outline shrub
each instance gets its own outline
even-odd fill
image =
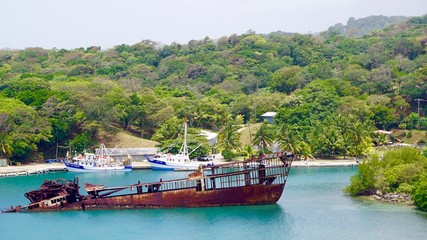
[[[398,188],[396,191],[400,193],[404,193],[409,194],[413,193],[414,188],[415,187],[411,185],[406,183],[402,183]]]
[[[415,191],[412,198],[414,201],[416,206],[417,206],[422,210],[427,211],[427,177],[424,177],[422,181],[415,187]]]
[[[222,156],[223,156],[225,160],[230,161],[234,158],[234,153],[230,151],[224,151],[222,152]]]
[[[427,158],[421,154],[418,149],[410,148],[402,148],[402,149],[390,151],[384,154],[384,158],[380,161],[377,156],[373,156],[371,160],[365,161],[359,165],[358,173],[350,177],[350,185],[343,190],[352,195],[363,195],[372,194],[378,191],[386,193],[396,192],[399,193],[413,194],[412,198],[415,204],[421,209],[427,211]],[[427,151],[426,149],[423,154],[426,155]]]
[[[371,161],[365,161],[359,165],[359,169],[358,173],[350,178],[351,184],[343,190],[351,195],[365,195],[372,194],[375,190],[375,176],[374,172],[376,171],[375,167],[379,162],[378,157],[375,155]]]

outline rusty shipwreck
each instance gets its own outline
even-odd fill
[[[243,161],[211,166],[203,166],[183,179],[144,183],[139,182],[135,184],[117,187],[110,187],[85,183],[86,195],[80,195],[78,179],[70,180],[45,180],[39,189],[28,192],[24,195],[31,201],[29,205],[12,207],[2,212],[31,212],[75,210],[124,209],[153,208],[202,207],[239,205],[272,204],[276,203],[282,195],[294,156],[289,151],[261,156]]]

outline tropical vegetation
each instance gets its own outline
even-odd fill
[[[390,193],[405,194],[411,194],[415,205],[421,209],[427,211],[427,157],[422,155],[418,149],[410,148],[389,151],[380,158],[378,155],[373,155],[371,159],[365,161],[359,165],[358,171],[355,175],[351,177],[351,184],[345,188],[345,192],[354,195],[366,195]]]
[[[185,44],[161,45],[147,39],[133,45],[122,44],[106,50],[95,47],[71,49],[45,49],[33,47],[20,50],[0,49],[0,154],[15,161],[44,159],[57,144],[72,146],[77,152],[102,139],[112,128],[120,128],[142,138],[157,140],[165,147],[169,146],[184,118],[188,119],[193,137],[203,128],[220,133],[217,148],[229,159],[255,148],[263,152],[271,151],[276,141],[279,146],[292,150],[307,159],[312,157],[365,156],[374,144],[384,144],[384,138],[373,135],[375,129],[427,130],[426,103],[416,101],[426,98],[427,80],[427,16],[412,18],[362,36],[348,36],[333,28],[319,34],[290,34],[278,32],[264,35],[249,30],[246,34],[226,36],[214,40],[207,37],[201,40],[193,40]],[[263,123],[260,131],[254,134],[253,145],[244,149],[240,145],[236,131],[243,124],[262,122],[261,115],[268,111],[278,112],[273,123]],[[199,148],[201,152],[209,151],[206,146]],[[358,26],[353,18],[351,27]],[[192,144],[201,141],[195,137]]]

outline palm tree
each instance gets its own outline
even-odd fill
[[[281,149],[291,151],[295,154],[297,154],[301,153],[301,147],[299,138],[295,130],[296,128],[293,126],[282,125],[279,130],[277,134],[276,139]]]
[[[241,146],[240,141],[240,134],[237,130],[237,127],[232,124],[232,122],[227,122],[221,132],[219,133],[218,138],[218,143],[220,148],[222,152],[223,157],[227,160],[231,160],[234,156],[233,151],[238,150],[239,150]]]
[[[374,134],[374,140],[377,146],[382,146],[386,144],[387,140],[387,135],[379,133],[375,133],[377,134]]]
[[[261,153],[266,153],[270,152],[269,147],[273,144],[275,136],[272,126],[268,123],[267,122],[263,122],[260,127],[256,133],[254,137],[254,144],[258,146],[259,151],[263,152]]]
[[[246,156],[246,158],[248,158],[255,154],[255,151],[251,145],[245,145],[242,150],[242,151]]]
[[[342,140],[339,134],[338,130],[334,129],[330,129],[329,131],[325,131],[324,138],[324,142],[326,150],[327,149],[329,153],[329,157],[332,158],[334,154],[335,153],[341,148],[342,144]]]
[[[303,141],[301,141],[299,145],[300,149],[300,154],[302,159],[307,160],[314,157],[312,155],[312,150],[311,146],[307,143]]]
[[[343,138],[342,144],[343,156],[345,160],[346,158],[347,155],[351,155],[351,153],[353,150],[353,143],[350,134],[346,134]]]
[[[325,126],[326,125],[321,122],[317,120],[313,121],[310,130],[310,142],[309,142],[312,149],[312,153],[316,153],[316,155],[321,157],[323,156],[324,148],[324,140],[323,136],[325,131],[326,131]]]
[[[347,134],[349,130],[349,125],[350,121],[348,118],[341,114],[337,115],[338,116],[333,117],[332,122],[333,120],[332,124],[337,128],[341,135],[343,135],[343,136]]]
[[[350,125],[350,131],[352,135],[353,145],[352,154],[356,157],[363,155],[367,152],[369,148],[372,144],[372,140],[370,136],[370,134],[373,130],[371,126],[371,125],[357,121]]]
[[[0,158],[5,157],[10,157],[12,153],[13,149],[12,146],[12,142],[9,136],[7,131],[5,130],[6,128],[7,115],[3,114],[1,114],[0,117]]]
[[[5,135],[1,134],[0,135],[0,158],[5,157],[10,157],[12,153],[13,149],[10,141]]]

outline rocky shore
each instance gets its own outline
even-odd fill
[[[408,194],[396,193],[383,193],[379,191],[378,190],[375,194],[371,195],[372,198],[379,201],[390,203],[399,204],[414,205],[414,203],[412,199],[412,195]]]

